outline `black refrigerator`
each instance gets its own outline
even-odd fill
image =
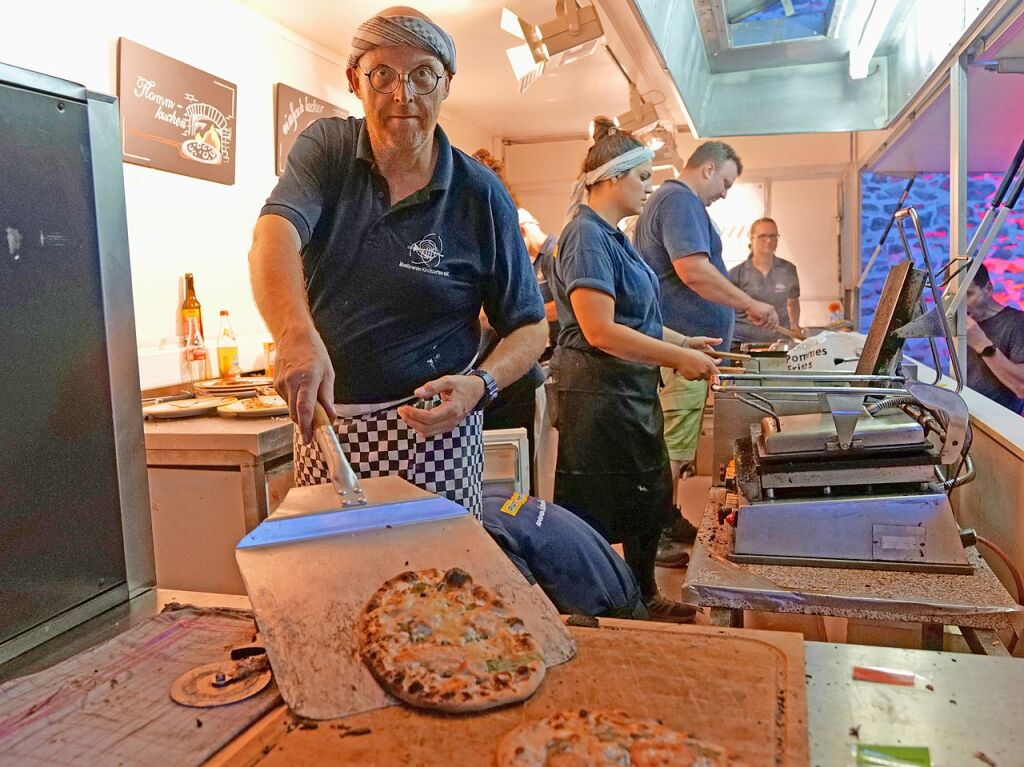
[[[72,83],[0,63],[0,431],[0,663],[121,602],[153,584],[152,545],[124,196],[117,101]]]

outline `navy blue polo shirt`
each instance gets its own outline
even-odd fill
[[[392,206],[386,181],[377,170],[363,119],[326,118],[316,121],[299,136],[288,158],[287,167],[260,214],[281,215],[295,226],[301,240],[301,259],[312,318],[327,347],[336,375],[335,401],[342,403],[382,402],[408,397],[425,381],[466,369],[476,354],[480,337],[479,312],[482,306],[500,337],[545,317],[531,263],[520,233],[517,209],[496,176],[463,152],[453,148],[440,126],[434,131],[438,149],[434,175],[424,188]]]
[[[625,234],[609,224],[585,204],[564,229],[558,242],[554,273],[548,277],[552,282],[560,328],[558,342],[560,346],[587,351],[595,350],[586,340],[573,312],[569,297],[576,288],[590,288],[609,294],[614,300],[614,321],[652,337],[661,339],[663,329],[657,277],[632,246]]]
[[[707,254],[714,267],[728,280],[729,276],[722,255],[722,241],[703,203],[687,185],[673,179],[662,184],[647,201],[639,217],[634,235],[634,244],[643,258],[657,274],[661,287],[661,306],[665,324],[670,328],[687,336],[700,335],[723,338],[723,343],[718,348],[724,351],[729,349],[736,314],[732,308],[706,300],[684,283],[675,272],[673,261],[701,253]]]
[[[482,525],[529,582],[538,584],[561,613],[592,615],[628,615],[640,599],[640,590],[634,575],[626,563],[594,528],[567,509],[546,501],[519,494],[492,491],[484,491]]]

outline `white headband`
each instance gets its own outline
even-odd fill
[[[567,219],[571,220],[576,214],[580,206],[583,202],[586,189],[606,179],[618,176],[647,161],[653,159],[655,153],[651,150],[644,147],[636,147],[618,156],[601,166],[589,172],[583,173],[574,181],[570,194],[570,202],[567,212]]]

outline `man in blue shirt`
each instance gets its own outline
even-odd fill
[[[325,464],[311,441],[313,405],[318,399],[330,415],[342,415],[336,427],[358,473],[399,474],[431,491],[442,493],[479,514],[482,459],[479,406],[491,401],[500,389],[521,377],[542,352],[546,333],[543,306],[517,224],[517,212],[506,191],[491,173],[451,145],[436,121],[455,72],[455,47],[449,35],[416,10],[396,6],[362,23],[354,36],[346,75],[351,89],[362,102],[366,119],[326,119],[315,122],[298,138],[285,171],[258,219],[249,256],[254,298],[278,346],[275,385],[288,402],[296,434],[296,475],[301,484],[328,481]],[[502,340],[487,358],[475,366],[481,307]],[[413,398],[440,401],[434,408],[412,407]]]
[[[722,240],[705,208],[725,197],[742,171],[742,163],[732,147],[716,140],[700,145],[688,160],[678,179],[666,181],[648,200],[638,219],[634,236],[636,248],[658,276],[661,289],[661,305],[664,325],[684,335],[722,338],[718,349],[726,352],[730,348],[736,310],[743,310],[754,324],[771,329],[779,323],[774,308],[747,295],[731,283],[722,256]],[[689,381],[671,371],[663,371],[662,407],[665,413],[665,432],[673,479],[677,483],[684,465],[694,460],[708,385],[703,381]],[[696,529],[681,516],[664,535],[658,563],[664,566],[684,566],[686,559],[681,543],[694,541]],[[677,545],[670,545],[672,537]]]

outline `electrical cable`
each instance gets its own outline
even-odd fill
[[[1024,581],[1019,570],[1004,550],[990,540],[979,535],[976,535],[977,542],[987,547],[1000,558],[1009,570],[1014,581],[1016,593],[1015,601],[1024,607]],[[1015,629],[1011,629],[1013,632],[1013,638],[1008,649],[1012,656],[1020,638]]]

